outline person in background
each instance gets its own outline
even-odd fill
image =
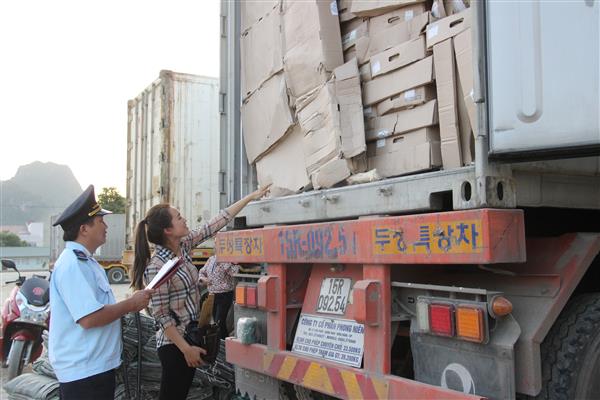
[[[102,400],[114,399],[115,383],[115,370],[121,363],[122,347],[120,317],[127,313],[141,310],[147,306],[153,291],[149,290],[138,291],[124,301],[116,302],[105,272],[92,255],[106,241],[107,227],[102,217],[112,212],[103,209],[96,201],[93,186],[90,185],[60,216],[53,225],[61,225],[64,231],[65,248],[55,264],[50,283],[50,300],[49,359],[59,382],[60,399],[65,400],[80,400],[87,399]]]
[[[203,268],[199,270],[200,282],[207,285],[209,293],[214,294],[213,312],[212,313],[214,321],[218,323],[219,327],[219,336],[222,340],[228,336],[228,332],[226,324],[227,316],[229,310],[233,302],[235,283],[233,275],[239,272],[239,265],[225,262],[221,263],[217,262],[215,256],[211,256],[207,261]]]
[[[162,366],[161,383],[159,395],[160,400],[185,400],[190,387],[197,367],[203,364],[202,357],[205,353],[204,349],[188,344],[184,338],[185,329],[190,322],[198,320],[200,295],[198,269],[193,265],[190,253],[193,248],[214,235],[221,229],[251,201],[259,199],[267,193],[269,186],[252,193],[225,209],[220,211],[218,215],[206,223],[192,230],[188,228],[187,223],[178,210],[168,204],[161,204],[153,206],[136,228],[135,245],[135,255],[132,273],[132,286],[137,289],[141,289],[151,281],[166,262],[176,257],[183,258],[184,262],[169,281],[157,288],[151,300],[149,310],[157,324],[157,332],[156,336],[158,355]],[[148,243],[154,244],[155,248],[152,255]]]

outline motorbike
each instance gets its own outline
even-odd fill
[[[21,374],[25,366],[34,361],[41,355],[43,349],[42,342],[42,332],[48,328],[50,308],[49,295],[49,281],[43,276],[37,274],[27,279],[21,275],[14,261],[2,259],[1,263],[3,268],[15,270],[18,274],[18,279],[6,282],[4,284],[15,283],[16,285],[5,302],[1,313],[2,325],[0,341],[0,354],[3,368],[8,368],[7,375],[9,380]]]

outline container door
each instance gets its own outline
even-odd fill
[[[526,156],[535,154],[557,156],[598,153],[600,149],[599,102],[599,2],[592,0],[575,0],[571,1],[491,1],[486,4],[487,31],[490,152],[492,156]]]

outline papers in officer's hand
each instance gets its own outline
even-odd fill
[[[146,287],[146,289],[155,289],[159,287],[171,278],[172,276],[183,263],[182,259],[178,257],[175,257],[164,264],[155,276],[151,281]]]

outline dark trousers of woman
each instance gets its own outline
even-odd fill
[[[114,400],[115,390],[115,369],[108,371],[75,381],[64,383],[59,383],[59,395],[61,400]]]
[[[183,353],[173,344],[168,344],[158,348],[158,355],[161,363],[162,369],[161,381],[159,397],[160,400],[185,400],[192,383],[196,369],[188,367]]]
[[[219,336],[221,340],[227,337],[229,332],[227,330],[227,315],[230,308],[233,302],[233,298],[234,292],[232,291],[228,291],[230,292],[214,293],[213,313],[213,317],[214,321],[218,323],[219,327]]]

